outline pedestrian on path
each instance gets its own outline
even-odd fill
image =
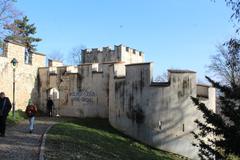
[[[8,114],[11,109],[12,106],[10,101],[8,97],[5,97],[5,93],[3,92],[1,92],[0,95],[0,136],[3,137],[5,136],[6,121]]]
[[[32,133],[34,128],[35,114],[36,116],[37,110],[37,109],[35,105],[33,104],[31,99],[30,99],[27,106],[25,111],[29,119],[29,133]]]
[[[53,108],[54,104],[52,99],[50,98],[52,97],[48,97],[47,102],[47,104],[48,116],[51,117],[53,116]]]

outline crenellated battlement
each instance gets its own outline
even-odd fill
[[[196,128],[195,119],[200,119],[202,115],[196,109],[190,97],[201,97],[201,102],[206,104],[211,109],[215,112],[215,90],[213,87],[204,85],[198,85],[196,82],[196,72],[189,70],[168,70],[168,82],[153,82],[152,73],[152,63],[138,63],[136,64],[130,64],[123,66],[116,64],[110,65],[109,100],[109,120],[111,125],[125,134],[153,147],[184,155],[193,159],[197,159],[197,150],[192,145],[193,138],[191,132]],[[184,142],[184,147],[182,147]]]
[[[123,46],[122,46],[124,50],[128,53],[135,54],[139,56],[143,56],[144,53],[141,51],[139,51],[135,49],[129,47]]]
[[[82,50],[82,63],[77,66],[66,66],[61,62],[53,60],[49,60],[49,65],[45,68],[45,55],[37,53],[31,53],[31,63],[26,63],[25,58],[27,54],[24,46],[9,42],[5,42],[3,53],[0,57],[1,91],[4,91],[13,101],[12,91],[13,73],[16,77],[15,81],[16,89],[16,109],[24,109],[30,97],[38,106],[40,110],[46,111],[46,103],[47,97],[51,96],[58,109],[54,114],[60,114],[61,116],[94,117],[108,118],[111,125],[121,132],[153,147],[187,156],[193,159],[197,159],[198,153],[196,148],[192,146],[193,138],[191,132],[195,130],[196,126],[193,120],[202,118],[202,113],[197,111],[190,97],[197,97],[207,106],[215,112],[216,107],[215,90],[212,86],[197,84],[196,79],[196,72],[189,70],[168,70],[168,82],[153,82],[153,67],[151,62],[144,62],[144,53],[124,45],[116,45],[113,47],[105,47]],[[12,58],[16,58],[18,62],[17,68],[13,69],[11,63]]]
[[[87,55],[100,54],[108,52],[112,53],[113,54],[118,52],[116,50],[111,48],[112,47],[101,47],[103,48],[98,48],[84,49],[82,50],[82,54]],[[86,63],[91,63],[89,62],[83,62]]]
[[[112,62],[116,62],[123,61],[128,64],[131,63],[135,63],[144,62],[144,53],[135,49],[122,45],[116,45],[115,44],[114,49],[108,46],[109,47],[95,48],[82,50],[82,62],[85,63],[97,63]]]
[[[82,50],[82,53],[85,54],[94,54],[102,52],[108,52],[117,53],[123,51],[141,56],[144,54],[142,51],[138,51],[137,49],[131,48],[127,46],[125,46],[121,44],[119,45],[114,45],[114,48],[113,48],[110,46],[103,47],[101,48],[96,48],[86,49]]]

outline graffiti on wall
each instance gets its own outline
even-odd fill
[[[70,96],[72,101],[76,101],[88,103],[92,103],[94,102],[94,98],[97,96],[95,92],[96,91],[94,91],[87,89],[81,89],[80,91],[76,92],[74,92],[70,93]]]

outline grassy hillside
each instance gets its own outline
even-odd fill
[[[78,120],[69,120],[58,124],[53,127],[49,132],[47,137],[46,146],[46,158],[49,160],[57,160],[61,159],[68,160],[78,159],[85,160],[180,160],[181,157],[170,153],[153,149],[140,143],[128,138],[115,130],[110,126],[107,120],[97,119],[86,119]]]

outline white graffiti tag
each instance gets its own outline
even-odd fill
[[[74,92],[70,93],[70,96],[73,101],[79,101],[89,103],[93,103],[93,98],[96,97],[96,93],[94,91],[86,89],[83,89],[78,92]]]

